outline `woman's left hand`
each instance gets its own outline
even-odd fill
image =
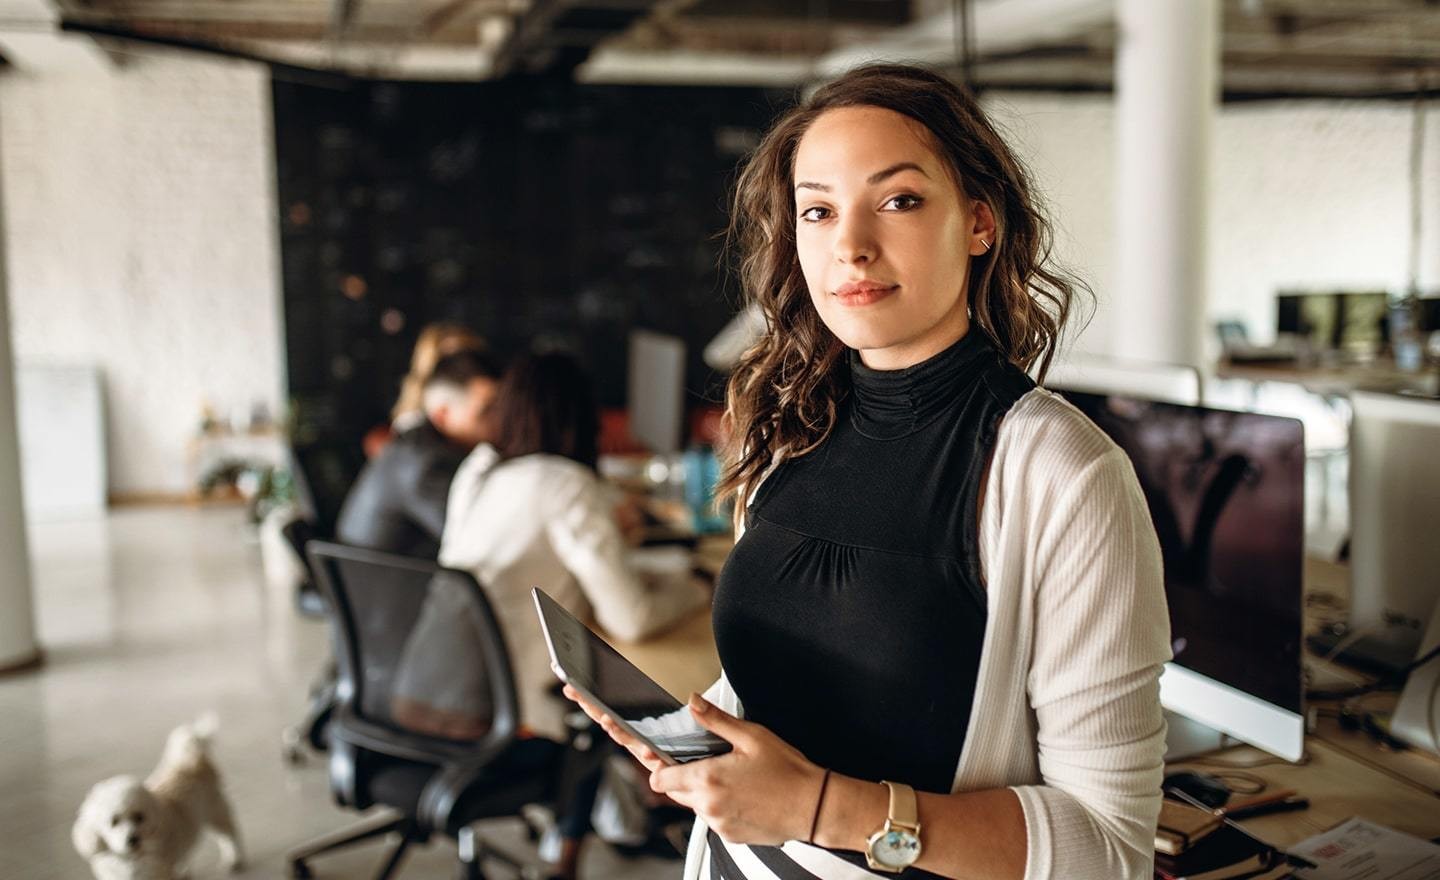
[[[735,718],[694,693],[688,708],[699,724],[732,744],[731,753],[677,765],[666,765],[650,748],[619,727],[603,710],[587,701],[568,684],[563,692],[650,771],[650,788],[693,810],[709,827],[727,841],[740,844],[777,845],[789,840],[807,840],[815,816],[824,771],[765,727]]]
[[[650,776],[651,788],[694,810],[707,825],[728,842],[757,845],[778,845],[789,840],[807,840],[814,816],[824,771],[763,726],[736,718],[696,694],[691,697],[690,710],[699,724],[732,744],[734,751],[716,757],[655,769]]]

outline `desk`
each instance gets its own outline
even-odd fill
[[[720,664],[714,641],[710,610],[706,607],[659,636],[637,643],[612,642],[614,648],[682,702],[693,692],[704,692],[720,675]]]
[[[710,610],[707,606],[656,637],[637,643],[611,642],[614,648],[678,699],[685,701],[691,692],[704,692],[720,675],[720,663],[714,640]],[[713,578],[717,576],[733,543],[730,535],[703,536],[694,552],[695,567]]]
[[[1223,361],[1216,366],[1214,378],[1222,380],[1237,379],[1254,383],[1267,382],[1280,382],[1299,385],[1320,396],[1344,396],[1355,390],[1409,391],[1422,394],[1435,394],[1440,376],[1432,364],[1417,372],[1402,372],[1389,360],[1378,360],[1367,364],[1303,367],[1293,364],[1234,364]]]
[[[1312,801],[1307,810],[1261,816],[1239,823],[1269,843],[1284,847],[1334,827],[1354,815],[1426,839],[1440,836],[1440,793],[1369,764],[1318,738],[1307,739],[1308,765],[1282,763],[1245,770],[1265,781],[1270,788],[1291,788]],[[1217,753],[1212,757],[1241,764],[1268,759],[1267,754],[1245,745]],[[1167,767],[1167,773],[1184,767],[1212,773],[1226,771],[1204,761],[1178,762]]]
[[[1309,764],[1278,763],[1244,770],[1264,780],[1270,788],[1291,788],[1312,801],[1308,810],[1262,816],[1243,821],[1241,825],[1269,842],[1283,847],[1329,829],[1354,815],[1426,839],[1440,836],[1440,758],[1417,750],[1397,752],[1384,749],[1365,732],[1343,730],[1334,717],[1321,717],[1305,741]],[[1306,594],[1326,593],[1348,603],[1349,575],[1347,566],[1306,558],[1304,578]],[[1250,746],[1239,746],[1194,760],[1174,762],[1166,772],[1189,767],[1203,772],[1222,773],[1230,769],[1206,762],[1207,757],[1242,765],[1271,758],[1265,753]],[[1307,633],[1338,609],[1306,603],[1305,626]],[[1393,703],[1395,694],[1367,698],[1366,708],[1383,710],[1386,699]],[[1324,676],[1328,671],[1323,659],[1307,655],[1306,664]]]

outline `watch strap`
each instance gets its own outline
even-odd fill
[[[902,783],[882,781],[889,789],[889,805],[888,818],[891,824],[903,826],[908,829],[919,830],[917,797],[912,787]]]

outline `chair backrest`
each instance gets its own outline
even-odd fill
[[[300,516],[309,522],[320,536],[333,537],[340,509],[348,492],[365,464],[363,453],[356,444],[332,442],[314,442],[302,444],[290,444],[288,454],[297,510]]]
[[[426,743],[438,758],[453,758],[466,749],[487,750],[514,737],[518,724],[517,696],[508,651],[500,625],[483,590],[470,573],[440,567],[434,562],[313,540],[306,546],[311,566],[330,605],[338,668],[338,723],[359,723],[369,735],[392,733],[409,744]]]
[[[300,563],[304,568],[309,579],[312,583],[316,582],[306,550],[307,545],[313,540],[317,540],[321,537],[312,521],[306,518],[292,520],[286,523],[281,530],[282,535],[295,554]]]

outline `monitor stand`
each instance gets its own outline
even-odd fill
[[[1164,759],[1167,764],[1216,751],[1240,743],[1236,739],[1207,725],[1165,709],[1164,716],[1168,726]]]

